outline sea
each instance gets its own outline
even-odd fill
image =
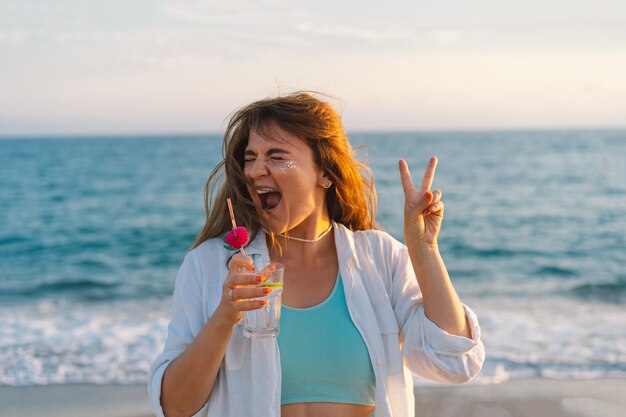
[[[583,379],[626,378],[626,130],[619,130],[508,131],[369,133],[355,132],[348,135],[358,157],[372,167],[378,194],[378,222],[393,236],[403,241],[403,193],[397,168],[398,158],[406,159],[418,183],[431,155],[439,157],[433,188],[442,189],[445,215],[438,243],[452,282],[462,301],[478,314],[487,356],[482,372],[471,384],[494,384],[517,378]],[[176,272],[204,222],[203,187],[212,168],[222,159],[220,135],[4,138],[0,140],[0,385],[14,386],[87,383],[102,384],[145,384],[150,363],[163,350]],[[415,376],[416,386],[435,384]]]

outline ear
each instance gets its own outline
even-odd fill
[[[322,187],[326,189],[330,188],[333,184],[326,172],[321,172],[318,179],[318,184]]]

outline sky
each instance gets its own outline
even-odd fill
[[[234,110],[258,99],[303,89],[324,92],[341,114],[347,131],[397,131],[501,129],[626,128],[626,0],[427,1],[305,1],[61,0],[52,1],[0,0],[0,136],[29,135],[219,133]]]

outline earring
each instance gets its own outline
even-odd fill
[[[322,184],[323,188],[327,189],[331,187],[332,183],[330,180],[327,179],[326,178]]]

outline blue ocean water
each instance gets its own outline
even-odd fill
[[[373,167],[379,199],[378,220],[389,233],[401,240],[403,196],[397,170],[398,158],[408,160],[415,181],[419,181],[429,157],[436,154],[440,160],[433,186],[442,190],[445,207],[444,225],[439,239],[441,251],[458,294],[479,316],[488,358],[477,383],[492,383],[519,377],[571,378],[626,377],[626,130],[585,131],[452,132],[444,133],[355,133],[348,136],[354,146],[368,145],[357,153]],[[0,139],[0,384],[17,385],[61,383],[143,383],[150,363],[163,347],[176,270],[204,222],[203,186],[214,165],[221,159],[221,137],[208,136],[117,137]]]

